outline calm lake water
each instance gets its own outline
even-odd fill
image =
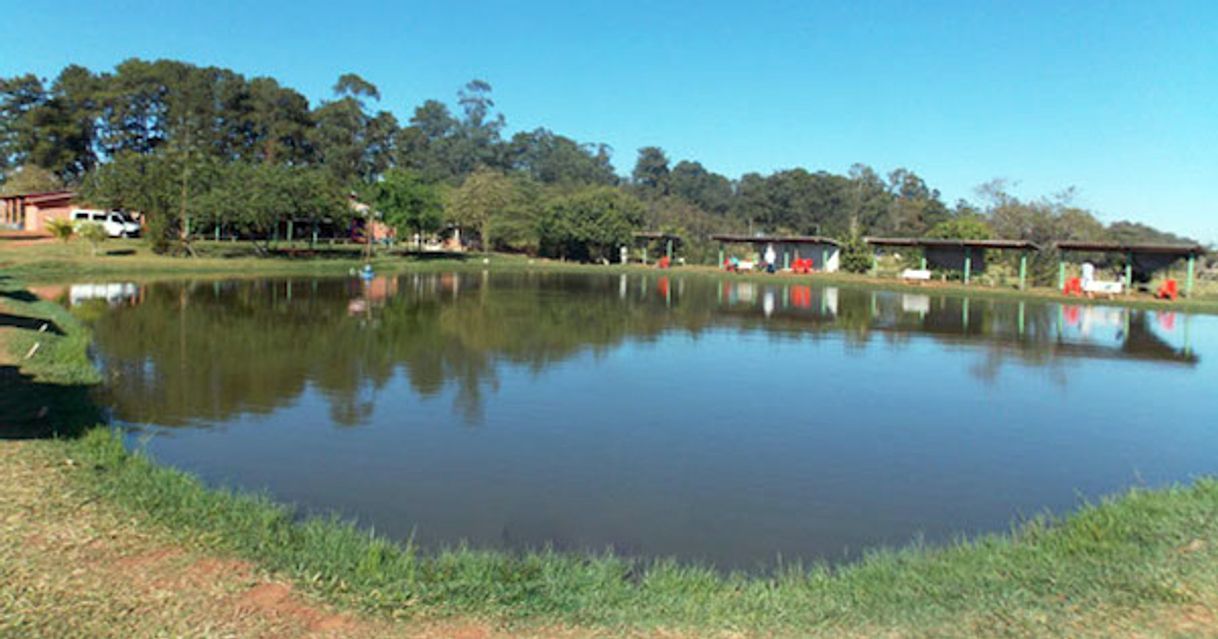
[[[478,547],[588,549],[713,563],[724,568],[756,568],[795,558],[839,561],[869,548],[1006,530],[1012,522],[1134,485],[1157,485],[1218,472],[1217,317],[1179,313],[802,285],[778,276],[770,284],[683,276],[465,273],[407,274],[362,283],[354,279],[278,279],[73,287],[64,295],[96,329],[96,354],[109,379],[105,402],[154,458],[201,475],[208,483],[261,490],[311,511],[336,511],[386,534],[434,548],[464,540]]]

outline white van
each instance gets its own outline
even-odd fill
[[[85,222],[93,222],[102,224],[110,237],[138,237],[140,233],[140,225],[124,213],[117,211],[105,211],[99,210],[77,209],[72,212],[72,220],[75,225]]]

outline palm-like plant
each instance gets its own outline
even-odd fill
[[[61,219],[52,219],[47,222],[46,227],[49,232],[55,237],[66,243],[73,237],[76,231],[74,224],[71,220]]]

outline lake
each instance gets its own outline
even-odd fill
[[[162,462],[196,473],[210,484],[262,491],[310,512],[338,512],[386,535],[433,549],[459,543],[514,551],[542,547],[670,557],[733,569],[761,569],[796,559],[842,562],[870,549],[1008,530],[1014,522],[1137,485],[1156,486],[1218,471],[1218,376],[1210,356],[1218,351],[1218,317],[1088,305],[825,286],[778,275],[768,282],[691,275],[467,272],[381,276],[366,284],[355,278],[251,279],[143,284],[77,284],[59,295],[96,331],[95,355],[108,380],[101,399],[137,445]]]

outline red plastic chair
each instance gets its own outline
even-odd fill
[[[1063,294],[1068,296],[1070,295],[1083,296],[1083,292],[1081,278],[1077,277],[1072,277],[1067,280],[1063,288]]]
[[[1161,284],[1156,293],[1156,297],[1160,299],[1170,299],[1174,302],[1177,298],[1179,292],[1176,280],[1169,278]]]

